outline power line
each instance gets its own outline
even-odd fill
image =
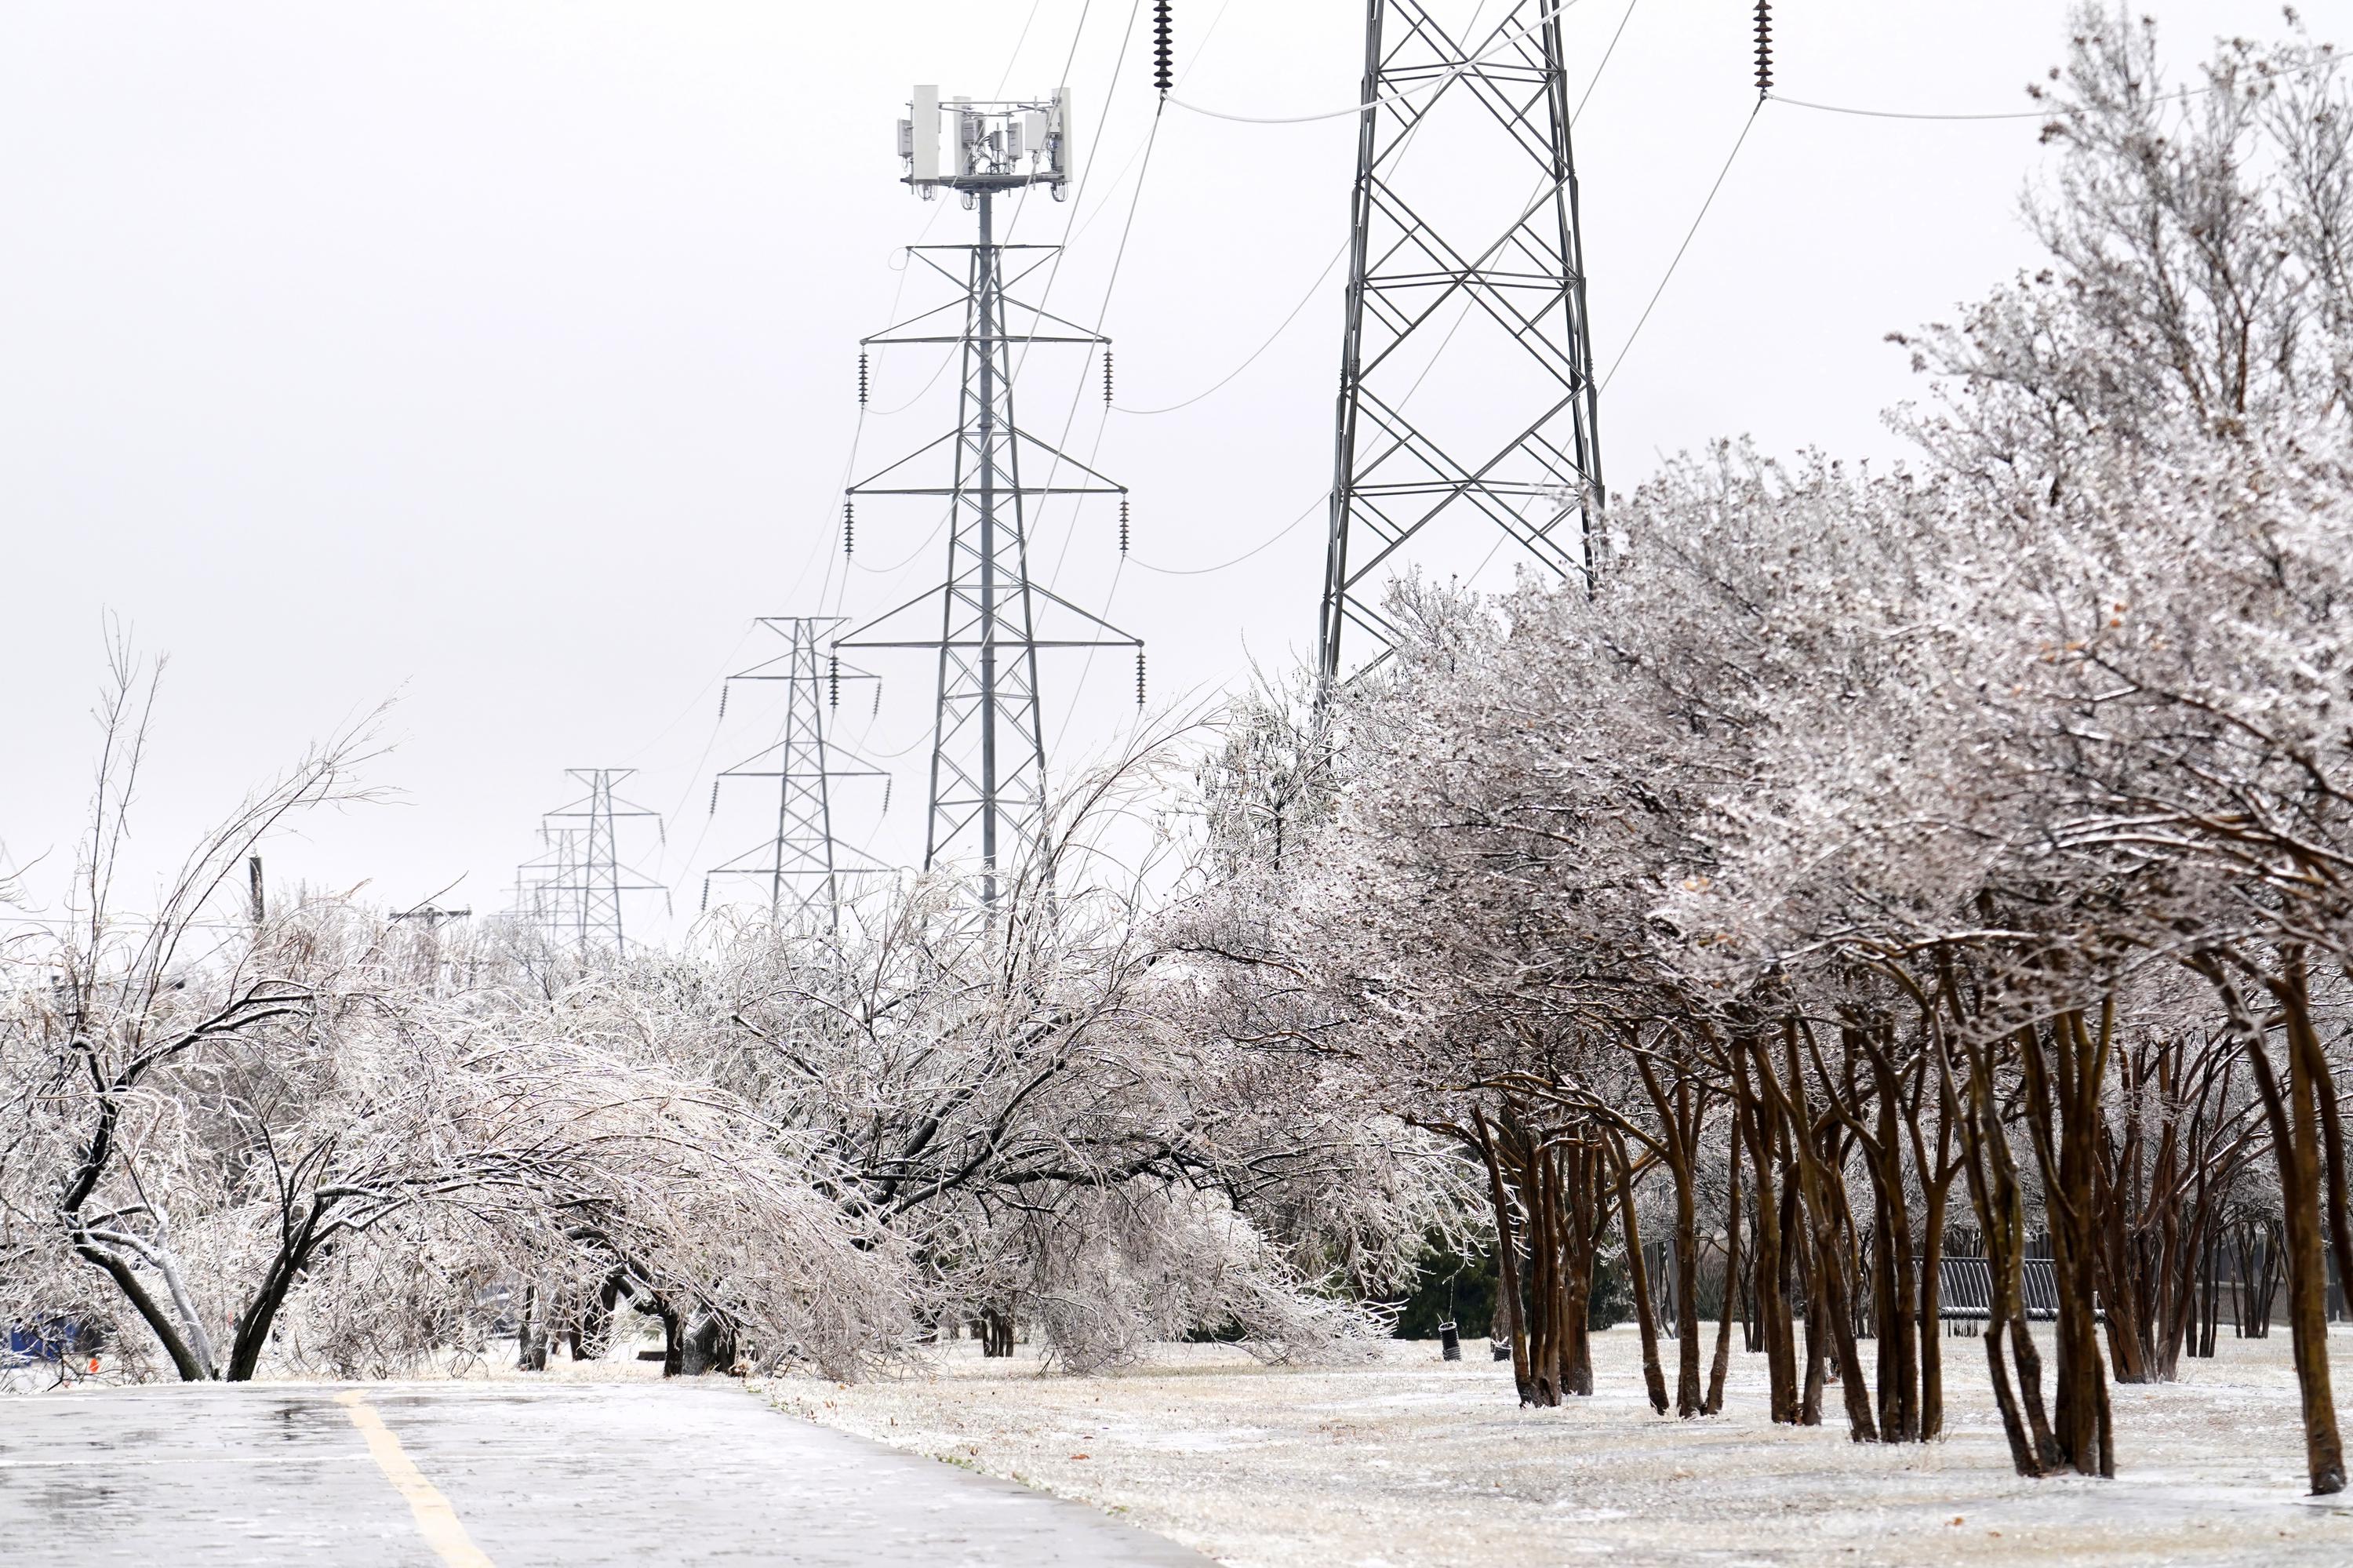
[[[1744,122],[1741,131],[1700,208],[1651,298],[1599,385],[1605,390],[1624,361],[1655,308],[1704,221],[1761,111],[1765,100],[1761,99]]]
[[[1292,522],[1241,555],[1217,565],[1192,568],[1174,568],[1155,566],[1131,555],[1130,559],[1141,569],[1164,576],[1191,576],[1214,574],[1241,564],[1264,551],[1295,530],[1310,517],[1328,504],[1328,492],[1320,494]]]
[[[1182,400],[1158,408],[1138,408],[1114,404],[1114,410],[1124,414],[1148,416],[1176,411],[1205,399],[1236,379],[1281,338],[1317,294],[1331,271],[1348,252],[1351,240],[1345,239],[1313,281],[1308,291],[1262,342],[1234,368],[1202,391]],[[1630,1],[1570,118],[1572,125],[1582,114],[1609,62],[1641,0]]]
[[[1581,116],[1609,62],[1641,0],[1629,0],[1629,4],[1609,42],[1588,86],[1569,117],[1572,127]]]
[[[1138,416],[1153,416],[1176,411],[1203,400],[1229,384],[1253,365],[1280,339],[1318,294],[1333,269],[1347,255],[1351,241],[1344,240],[1316,276],[1309,289],[1268,336],[1229,373],[1201,391],[1177,402],[1156,408],[1142,408],[1113,404],[1115,412]]]
[[[1880,119],[1926,122],[1982,122],[2038,120],[2045,122],[2088,112],[2086,109],[2052,108],[2021,111],[1977,112],[1905,111],[1830,104],[1790,98],[1776,92],[1765,95],[1771,101],[1793,107],[1845,115]],[[2216,91],[2220,84],[2168,93],[2150,100],[2151,103],[2178,101]]]
[[[1338,109],[1295,115],[1250,115],[1219,111],[1171,97],[1166,101],[1204,117],[1250,124],[1289,124],[1306,123],[1355,116],[1430,94],[1488,64],[1495,54],[1530,35],[1578,4],[1581,0],[1558,0],[1558,4],[1540,8],[1536,18],[1523,27],[1504,33],[1484,52],[1440,72],[1427,82]]]
[[[1851,116],[1905,121],[1963,122],[2037,120],[2047,122],[2093,112],[2095,106],[2054,106],[2027,111],[1969,112],[1913,111],[1834,104],[1791,98],[1769,91],[1764,95],[1772,101],[1803,109]],[[2184,101],[2236,88],[2235,81],[2221,80],[2155,95],[2146,101],[2150,105]],[[2334,62],[2337,57],[2326,54],[2275,73],[2276,78],[2296,77]]]

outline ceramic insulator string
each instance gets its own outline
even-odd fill
[[[843,545],[845,558],[854,556],[854,501],[845,500],[843,511]]]
[[[1772,85],[1770,0],[1757,0],[1755,15],[1757,84],[1760,101],[1767,95]]]
[[[869,357],[866,351],[861,350],[859,360],[858,396],[860,408],[868,406],[870,389],[869,368]]]
[[[1164,99],[1173,88],[1173,34],[1172,0],[1155,0],[1154,36],[1154,86]]]

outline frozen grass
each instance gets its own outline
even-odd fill
[[[1885,1448],[1848,1444],[1841,1425],[1776,1430],[1765,1420],[1762,1358],[1735,1353],[1726,1416],[1690,1423],[1651,1415],[1642,1397],[1637,1337],[1623,1330],[1596,1339],[1598,1395],[1556,1412],[1518,1409],[1508,1373],[1472,1341],[1461,1363],[1442,1363],[1434,1342],[1392,1342],[1364,1365],[1270,1370],[1225,1346],[1170,1346],[1126,1374],[1088,1379],[1043,1374],[1028,1346],[1010,1363],[984,1361],[969,1343],[945,1345],[923,1372],[851,1387],[795,1376],[769,1380],[765,1393],[782,1408],[888,1444],[1096,1504],[1241,1568],[1413,1568],[1436,1564],[1505,1568],[1598,1560],[1624,1563],[2353,1563],[2353,1500],[2340,1508],[2303,1499],[2301,1446],[2284,1328],[2269,1340],[2231,1340],[2173,1385],[2115,1388],[2119,1479],[2023,1481],[2013,1476],[1988,1388],[1981,1340],[1947,1340],[1947,1439],[1932,1445]],[[2337,1388],[2353,1388],[2353,1337],[2338,1343]]]

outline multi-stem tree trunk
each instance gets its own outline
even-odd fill
[[[2330,1495],[2345,1489],[2346,1477],[2343,1446],[2333,1401],[2327,1351],[2322,1202],[2324,1149],[2317,1102],[2327,1076],[2313,1072],[2313,1056],[2302,1047],[2312,1026],[2302,953],[2293,948],[2283,952],[2279,973],[2265,980],[2281,1010],[2288,1039],[2288,1081],[2284,1094],[2260,1030],[2232,987],[2222,985],[2225,1001],[2248,1041],[2247,1056],[2270,1122],[2282,1195],[2292,1349],[2298,1380],[2312,1495]]]
[[[1698,1301],[1697,1168],[1711,1094],[1705,1086],[1695,1084],[1688,1073],[1678,1074],[1671,1091],[1647,1055],[1637,1053],[1635,1062],[1658,1124],[1659,1137],[1646,1139],[1668,1168],[1673,1190],[1675,1214],[1672,1245],[1675,1260],[1673,1305],[1678,1347],[1677,1414],[1693,1417],[1705,1408],[1701,1385]]]
[[[1808,1407],[1818,1420],[1820,1384],[1816,1369],[1824,1352],[1835,1353],[1841,1372],[1840,1385],[1852,1441],[1878,1441],[1879,1435],[1857,1352],[1847,1258],[1840,1229],[1847,1209],[1835,1161],[1824,1159],[1817,1139],[1836,1143],[1836,1123],[1828,1119],[1818,1128],[1810,1114],[1799,1049],[1802,1020],[1786,1019],[1781,1031],[1788,1082],[1778,1083],[1770,1058],[1760,1044],[1757,1056],[1759,1079],[1788,1124],[1788,1136],[1797,1156],[1797,1175],[1808,1218],[1812,1287],[1810,1292]],[[1811,1315],[1819,1309],[1823,1321],[1820,1334]]]
[[[2042,1029],[2020,1029],[2015,1035],[2023,1072],[2025,1118],[2041,1171],[2056,1285],[2054,1433],[2063,1464],[2084,1474],[2113,1478],[2115,1471],[2111,1412],[2095,1314],[2099,1206],[2096,1147],[2102,1131],[2101,1090],[2114,1031],[2113,1001],[2104,1004],[2098,1030],[2088,1028],[2081,1010],[2070,1010]]]
[[[1721,1413],[1728,1372],[1731,1332],[1741,1277],[1741,1154],[1736,1128],[1728,1145],[1728,1192],[1725,1226],[1725,1253],[1715,1348],[1703,1414],[1714,1414]]]
[[[1736,1094],[1736,1143],[1746,1145],[1753,1173],[1752,1231],[1756,1238],[1752,1281],[1752,1301],[1767,1364],[1769,1416],[1777,1424],[1798,1424],[1801,1406],[1795,1356],[1794,1324],[1790,1313],[1780,1204],[1775,1189],[1777,1118],[1767,1117],[1764,1100],[1752,1087],[1750,1041],[1736,1040],[1730,1054]]]
[[[1591,1298],[1601,1239],[1609,1224],[1609,1161],[1599,1133],[1588,1128],[1573,1138],[1561,1140],[1550,1148],[1560,1201],[1558,1237],[1563,1386],[1568,1394],[1589,1397],[1594,1391],[1590,1342]]]
[[[1967,1105],[1960,1128],[1964,1164],[1990,1278],[1989,1307],[1984,1336],[1991,1384],[2017,1472],[2027,1477],[2045,1476],[2063,1463],[2042,1400],[2040,1355],[2033,1342],[2023,1308],[2024,1212],[2014,1165],[2000,1119],[1990,1052],[1973,1043],[1968,1046]],[[1949,1086],[1950,1062],[1946,1058],[1938,1068]]]
[[[1472,1115],[1475,1141],[1489,1176],[1490,1198],[1497,1236],[1499,1304],[1508,1339],[1517,1393],[1523,1405],[1537,1404],[1522,1283],[1520,1231],[1505,1179],[1500,1130],[1487,1121],[1482,1110],[1474,1106]]]
[[[1657,1327],[1633,1196],[1630,1164],[1623,1139],[1613,1132],[1609,1135],[1609,1146],[1613,1163],[1626,1255],[1641,1337],[1646,1391],[1654,1411],[1662,1414],[1670,1408],[1659,1357]]]
[[[1918,1358],[1920,1383],[1920,1439],[1926,1442],[1943,1435],[1943,1384],[1942,1265],[1951,1184],[1961,1171],[1961,1157],[1954,1151],[1960,1111],[1947,1075],[1941,1072],[1935,1078],[1937,1121],[1936,1150],[1932,1159],[1919,1111],[1911,1118],[1910,1137],[1923,1196]],[[1924,1020],[1924,1057],[1918,1067],[1925,1079],[1928,1060],[1941,1060],[1946,1048],[1936,1017]],[[1927,1097],[1925,1085],[1917,1105],[1925,1110]]]

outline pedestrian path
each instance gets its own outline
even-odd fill
[[[13,1568],[137,1564],[141,1568],[223,1568],[299,1563],[310,1568],[665,1568],[670,1564],[791,1565],[795,1568],[1208,1568],[1208,1559],[1082,1506],[888,1448],[774,1412],[731,1383],[596,1385],[447,1383],[356,1385],[260,1384],[97,1391],[0,1400],[0,1559]]]

